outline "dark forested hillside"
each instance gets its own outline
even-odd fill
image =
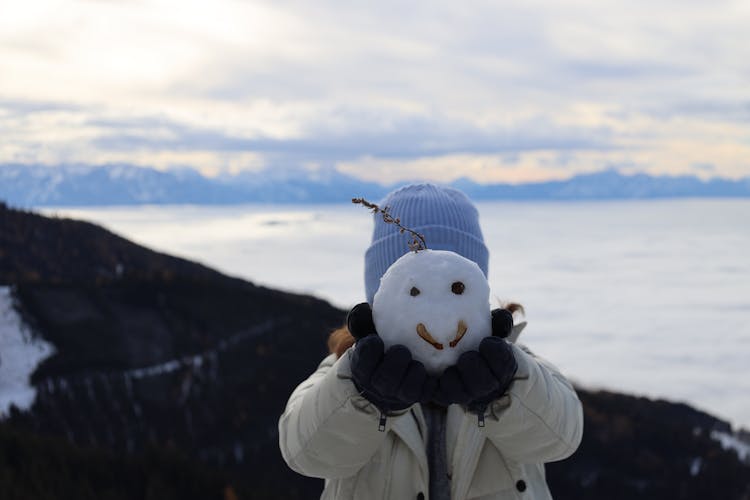
[[[33,212],[11,209],[0,201],[0,284],[35,283],[99,284],[117,281],[121,279],[168,281],[176,277],[195,279],[214,279],[220,276],[217,272],[196,263],[155,252],[131,242],[89,222],[60,218],[45,217]]]
[[[345,313],[315,298],[274,291],[219,273],[198,264],[150,251],[92,224],[15,210],[0,204],[0,285],[11,286],[21,317],[55,347],[56,353],[40,365],[32,377],[38,399],[28,412],[13,411],[0,425],[0,496],[3,500],[35,498],[159,498],[255,498],[310,499],[319,497],[323,481],[304,478],[290,471],[279,456],[276,423],[291,390],[311,372],[324,354],[327,332],[342,323]],[[711,437],[714,432],[731,432],[727,423],[683,405],[609,393],[579,390],[585,409],[586,428],[583,445],[571,459],[547,467],[555,499],[609,498],[750,498],[750,467]]]
[[[149,450],[177,450],[188,458],[214,467],[241,487],[251,483],[254,492],[273,492],[272,498],[300,498],[305,484],[320,482],[300,477],[287,469],[279,456],[276,426],[288,393],[314,368],[324,354],[327,334],[344,321],[344,313],[317,299],[271,290],[221,274],[195,263],[153,252],[89,223],[45,217],[0,206],[0,285],[11,285],[23,319],[56,348],[56,353],[40,365],[33,376],[38,398],[29,413],[14,413],[4,426],[49,436],[62,436],[73,444],[136,457]],[[277,496],[276,485],[285,485]]]
[[[724,450],[715,438],[717,433],[731,433],[730,426],[725,422],[686,405],[602,391],[592,392],[578,388],[578,392],[584,408],[584,437],[579,450],[570,459],[546,465],[547,477],[555,498],[583,500],[608,499],[612,500],[647,499],[700,499],[715,498],[750,499],[750,464],[741,462],[734,450]]]
[[[235,490],[229,479],[218,470],[189,459],[177,451],[165,449],[150,449],[138,454],[126,454],[99,447],[77,446],[60,437],[42,436],[13,428],[0,422],[0,497],[4,500],[129,500],[138,498],[150,500],[181,500],[190,499],[213,500],[230,499]]]

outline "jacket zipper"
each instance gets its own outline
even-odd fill
[[[385,431],[386,423],[386,415],[383,411],[382,413],[381,411],[379,419],[378,429],[381,433]]]

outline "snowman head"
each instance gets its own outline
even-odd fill
[[[482,338],[491,335],[491,317],[489,301],[489,286],[483,272],[476,263],[453,252],[440,250],[424,250],[405,254],[390,266],[382,277],[373,301],[373,322],[386,347],[397,344],[406,345],[414,358],[423,363],[428,373],[438,374],[456,362],[460,354],[468,350],[476,350]]]

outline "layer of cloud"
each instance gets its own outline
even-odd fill
[[[449,2],[355,4],[344,2],[180,2],[99,2],[50,0],[12,6],[0,19],[0,162],[56,163],[118,161],[161,167],[190,165],[207,172],[319,164],[367,177],[395,180],[409,176],[518,180],[556,177],[618,165],[623,169],[736,177],[750,175],[750,104],[750,36],[746,35],[750,12],[747,2],[564,2],[541,1],[464,6]]]

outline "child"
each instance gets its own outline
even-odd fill
[[[552,365],[534,355],[526,348],[506,340],[513,322],[510,312],[493,311],[493,336],[483,339],[478,350],[462,354],[456,365],[431,378],[403,345],[385,350],[372,325],[369,307],[360,304],[350,313],[348,326],[334,332],[329,340],[330,355],[323,360],[316,372],[295,389],[279,422],[280,446],[284,459],[295,472],[326,480],[322,499],[391,499],[442,500],[527,498],[542,499],[551,498],[545,479],[544,463],[569,457],[579,445],[583,428],[582,407],[572,386]],[[462,192],[429,184],[415,184],[393,191],[380,203],[408,226],[424,235],[431,249],[453,251],[477,263],[487,276],[488,254],[479,225],[477,210]],[[402,234],[376,216],[373,240],[365,255],[365,285],[367,302],[371,305],[381,277],[390,265],[409,250]],[[520,310],[515,304],[508,311]]]

